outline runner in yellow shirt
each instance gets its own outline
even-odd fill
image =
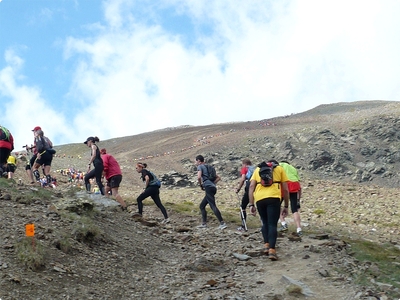
[[[7,160],[7,167],[8,179],[14,178],[13,177],[13,176],[17,167],[17,160],[15,156],[11,154],[10,155]]]
[[[284,207],[282,210],[282,215],[286,216],[288,211],[289,195],[287,183],[288,179],[284,169],[280,166],[278,162],[274,160],[269,160],[271,161],[261,163],[254,171],[250,180],[249,195],[249,205],[251,214],[255,215],[257,210],[258,210],[262,223],[262,233],[264,241],[264,251],[269,257],[269,259],[274,261],[278,259],[275,248],[277,239],[277,225],[281,212],[281,188],[284,192]]]

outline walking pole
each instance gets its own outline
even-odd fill
[[[242,225],[242,226],[245,230],[246,231],[248,230],[245,218],[244,213],[241,206],[241,201],[239,196],[236,192],[237,197],[239,201],[240,214]]]

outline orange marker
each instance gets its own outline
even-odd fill
[[[26,231],[26,236],[30,237],[28,236],[33,237],[34,235],[34,224],[27,224],[25,225]]]

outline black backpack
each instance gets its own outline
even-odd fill
[[[205,176],[211,181],[214,182],[216,180],[217,176],[216,171],[214,167],[215,166],[205,164],[205,166],[207,170],[208,175],[202,174]]]
[[[273,180],[273,171],[275,167],[279,165],[280,164],[276,161],[272,160],[271,161],[265,162],[260,163],[258,166],[260,168],[259,171],[259,175],[261,179],[261,180],[260,184],[265,187],[269,187],[273,184],[276,183],[280,183]]]

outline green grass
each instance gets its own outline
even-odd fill
[[[53,191],[49,189],[46,189],[41,187],[37,187],[29,190],[21,191],[16,195],[16,201],[23,204],[28,204],[36,202],[34,201],[50,200],[53,196]]]
[[[396,261],[399,262],[400,254],[400,249],[395,248],[392,244],[379,244],[363,240],[346,240],[351,246],[350,250],[353,257],[357,259],[361,264],[365,264],[366,270],[355,275],[355,282],[367,287],[371,285],[371,277],[377,282],[389,284],[396,288],[400,288],[400,266],[392,262]],[[392,297],[400,297],[400,293],[394,294],[394,291],[390,292]]]
[[[184,200],[185,201],[175,202],[177,203],[167,202],[165,206],[174,211],[178,213],[190,216],[198,215],[201,219],[201,212],[200,214],[199,204],[192,201]],[[221,205],[220,210],[223,218],[226,223],[231,224],[237,224],[237,226],[241,226],[240,210],[239,206],[235,207],[228,207]],[[254,217],[248,213],[246,223],[249,228],[257,228],[261,226],[261,224],[258,216]],[[207,216],[208,220],[217,220],[212,210],[206,205]]]
[[[321,215],[327,213],[322,209],[315,209],[313,212],[314,214]]]
[[[8,191],[6,192],[12,193],[17,191],[16,185],[17,187],[17,185],[14,179],[9,179],[1,177],[0,180],[0,189],[5,189]]]

